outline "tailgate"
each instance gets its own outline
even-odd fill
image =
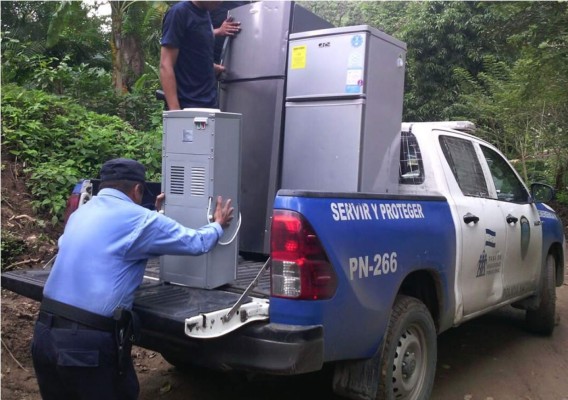
[[[150,328],[161,329],[159,323],[174,324],[179,327],[187,318],[218,310],[232,307],[237,301],[244,290],[262,266],[262,262],[243,261],[239,264],[237,270],[237,279],[230,284],[215,290],[211,290],[174,285],[158,281],[159,267],[158,259],[150,260],[146,269],[144,282],[135,293],[134,310],[140,313],[143,324],[143,329]],[[41,301],[44,286],[50,271],[42,268],[32,270],[19,270],[2,273],[1,282],[3,288],[37,301]],[[269,275],[267,271],[262,277],[256,289],[252,294],[256,297],[268,297],[269,291]]]
[[[49,270],[38,269],[40,270],[21,270],[5,272],[1,274],[1,284],[2,288],[6,289],[37,301],[41,301],[43,294],[43,288],[49,274]]]
[[[223,290],[211,290],[179,286],[162,283],[146,278],[143,283],[136,292],[135,297],[134,308],[146,314],[150,313],[166,319],[182,322],[188,317],[194,316],[204,312],[208,312],[231,307],[240,297],[239,293]],[[37,301],[41,301],[43,289],[49,273],[47,270],[17,270],[3,273],[1,280],[3,288]]]

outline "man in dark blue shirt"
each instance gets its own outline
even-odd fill
[[[162,30],[160,69],[160,77],[169,111],[191,107],[208,108],[217,108],[216,76],[224,71],[224,67],[214,64],[214,33],[209,12],[220,6],[220,1],[184,1],[176,4],[169,9],[164,18]],[[239,31],[238,23],[228,21],[218,33],[226,35],[233,35]]]

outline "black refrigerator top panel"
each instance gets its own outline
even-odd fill
[[[293,7],[292,22],[291,20],[290,34],[303,32],[322,29],[332,28],[334,27],[332,24],[297,4],[294,3]]]

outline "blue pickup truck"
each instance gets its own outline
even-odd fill
[[[149,263],[144,283],[137,292],[134,309],[141,318],[142,334],[137,345],[160,352],[170,363],[181,366],[189,364],[224,370],[255,371],[271,374],[289,375],[321,370],[325,364],[334,366],[334,392],[354,399],[427,399],[432,389],[436,367],[436,334],[507,304],[526,310],[526,327],[537,334],[550,335],[556,323],[555,288],[563,284],[565,241],[561,221],[545,202],[553,198],[553,188],[542,184],[525,185],[509,162],[494,146],[465,132],[469,124],[449,123],[404,123],[401,130],[399,187],[397,194],[340,193],[300,190],[279,190],[274,201],[270,238],[271,248],[269,258],[240,256],[235,281],[213,290],[170,284],[157,278],[155,263]],[[49,270],[8,271],[2,275],[2,286],[39,301],[42,297],[42,289]],[[96,194],[96,181],[86,181],[77,187],[75,197]]]

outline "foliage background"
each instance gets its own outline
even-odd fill
[[[159,179],[161,159],[161,103],[154,98],[154,91],[159,88],[158,68],[162,17],[171,2],[143,1],[112,1],[110,16],[99,16],[96,12],[103,0],[88,3],[75,1],[1,1],[0,6],[1,17],[2,95],[2,169],[8,160],[23,165],[33,207],[55,226],[59,225],[71,185],[81,178],[96,176],[100,165],[109,158],[123,156],[139,159],[148,167],[149,179]],[[338,26],[368,24],[408,43],[404,107],[404,121],[471,120],[478,126],[477,134],[498,146],[514,164],[527,181],[544,181],[556,187],[560,201],[568,202],[568,2],[450,2],[302,1],[300,4]]]

